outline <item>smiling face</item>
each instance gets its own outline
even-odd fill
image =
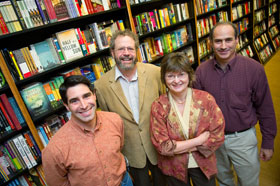
[[[228,63],[230,60],[234,58],[235,54],[235,50],[238,43],[238,38],[235,38],[235,35],[234,30],[231,25],[220,25],[216,27],[213,34],[213,39],[211,42],[212,47],[214,51],[215,56],[218,62],[222,64]]]
[[[93,94],[87,85],[83,84],[78,84],[74,86],[67,89],[67,94],[66,92],[67,100],[67,104],[64,104],[68,111],[72,113],[71,119],[72,118],[79,124],[92,126],[94,119],[96,110],[96,98],[95,94]]]
[[[135,42],[131,37],[127,36],[118,36],[115,41],[115,47],[111,52],[116,62],[116,64],[120,70],[131,70],[135,68],[136,67],[135,65],[137,61],[136,57],[136,53]]]
[[[187,89],[189,84],[189,77],[187,73],[182,71],[178,72],[167,72],[165,75],[165,79],[166,85],[171,93],[171,94],[175,95],[179,95],[184,93]]]

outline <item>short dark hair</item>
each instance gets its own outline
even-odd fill
[[[167,72],[180,72],[182,71],[187,73],[189,77],[189,87],[192,87],[192,84],[195,79],[194,71],[193,68],[192,68],[188,58],[185,53],[181,52],[174,52],[176,53],[171,53],[164,57],[161,63],[161,78],[162,82],[166,85],[165,76]]]
[[[231,26],[234,30],[234,32],[235,40],[238,36],[238,31],[235,25],[231,22],[218,22],[211,30],[209,36],[210,41],[213,41],[214,33],[215,30],[218,26],[223,25],[227,25]]]
[[[138,49],[139,47],[139,40],[138,35],[131,31],[126,29],[127,30],[121,30],[117,31],[113,34],[111,39],[110,42],[110,49],[113,50],[115,49],[115,40],[116,40],[118,36],[128,36],[132,38],[135,42],[135,49]]]
[[[75,86],[79,84],[83,84],[89,87],[89,88],[94,94],[94,90],[93,86],[87,78],[81,75],[73,75],[64,79],[64,84],[63,82],[59,88],[59,92],[63,102],[66,104],[68,103],[67,92],[68,89]]]

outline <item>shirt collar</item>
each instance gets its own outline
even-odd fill
[[[229,61],[227,65],[227,69],[231,71],[234,66],[235,65],[237,60],[236,61],[237,55],[236,53],[235,56],[232,60]],[[220,65],[217,61],[215,57],[214,58],[214,64],[215,68],[217,68],[221,69]]]
[[[84,133],[93,132],[80,125],[73,120],[70,119],[71,122],[69,124],[79,131],[83,133]],[[96,125],[94,131],[94,132],[99,130],[101,126],[102,123],[98,116],[98,114],[99,116],[98,111],[96,111]]]
[[[123,78],[124,80],[129,81],[127,79],[121,72],[117,66],[115,66],[115,80],[116,82],[119,78]],[[136,81],[138,77],[138,76],[137,69],[131,81]]]

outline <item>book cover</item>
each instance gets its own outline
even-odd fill
[[[42,83],[36,83],[31,85],[30,85],[20,91],[23,99],[30,114],[33,119],[39,118],[41,116],[48,113],[52,110],[52,108],[49,101],[45,91],[43,87]]]
[[[64,31],[56,33],[56,36],[58,41],[64,57],[66,62],[69,62],[77,59],[83,57],[83,53],[80,46],[79,42],[76,35],[75,29],[69,29]]]
[[[48,70],[57,66],[60,65],[60,62],[56,54],[55,56],[54,53],[52,50],[52,49],[47,40],[43,40],[45,41],[40,42],[30,45],[31,49],[35,49],[40,61],[41,65],[42,65],[44,70]]]

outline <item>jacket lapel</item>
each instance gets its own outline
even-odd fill
[[[110,86],[112,90],[121,103],[131,114],[132,117],[132,113],[130,107],[124,94],[120,83],[119,81],[115,81],[115,70],[116,66],[112,71],[112,73],[109,78],[109,82],[112,84]]]
[[[144,102],[145,90],[147,78],[145,74],[146,72],[144,68],[142,68],[143,66],[138,64],[137,66],[138,76],[138,83],[139,99],[139,117],[141,117],[141,109],[143,105]]]

